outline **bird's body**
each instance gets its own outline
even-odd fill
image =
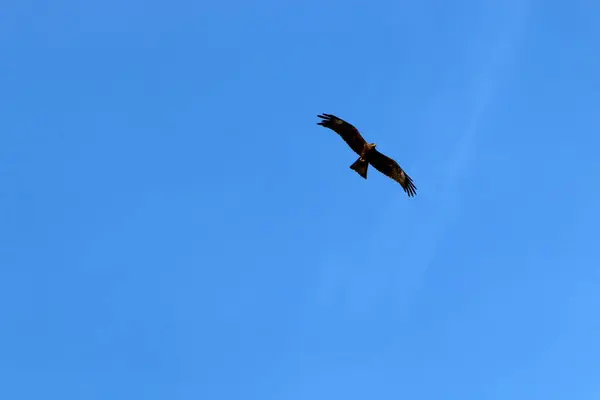
[[[406,193],[411,197],[416,194],[416,188],[411,179],[403,170],[396,161],[386,156],[377,150],[375,143],[368,143],[354,126],[343,120],[331,114],[323,114],[317,116],[323,120],[317,124],[336,131],[342,138],[359,157],[350,167],[358,173],[362,178],[367,179],[367,173],[369,164],[385,175],[400,183]]]

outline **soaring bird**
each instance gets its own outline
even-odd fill
[[[353,125],[334,115],[325,113],[317,116],[323,120],[317,123],[317,124],[330,129],[338,133],[349,146],[359,157],[350,167],[366,180],[367,174],[369,164],[385,175],[398,182],[403,188],[410,198],[416,194],[416,188],[412,180],[397,163],[397,162],[378,151],[375,143],[367,143],[358,130]]]

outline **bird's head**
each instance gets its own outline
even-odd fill
[[[373,149],[378,145],[376,143],[372,143],[368,145],[370,146],[369,147]]]

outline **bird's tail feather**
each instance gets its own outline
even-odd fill
[[[365,160],[361,160],[361,158],[359,158],[349,167],[358,173],[359,175],[365,179],[367,179],[367,174],[369,163]]]

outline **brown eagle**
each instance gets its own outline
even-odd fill
[[[416,188],[412,180],[397,163],[397,162],[376,150],[376,143],[370,143],[369,145],[356,128],[349,123],[331,114],[323,114],[317,116],[323,120],[317,123],[317,124],[330,129],[338,133],[349,146],[359,157],[350,167],[366,180],[369,163],[380,172],[398,182],[403,188],[410,198],[416,194]]]

